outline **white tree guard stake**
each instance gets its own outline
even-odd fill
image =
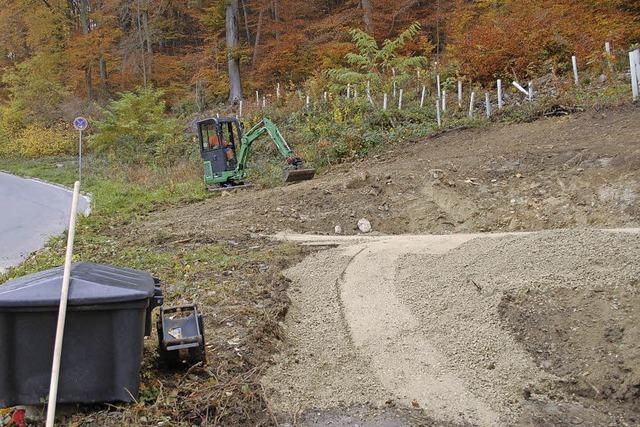
[[[446,99],[447,95],[446,90],[442,90],[442,112],[445,113],[446,111],[447,103]]]
[[[441,116],[440,105],[440,101],[438,98],[436,101],[436,113],[437,123],[438,127],[441,127]]]
[[[383,100],[383,111],[386,111],[388,106],[388,94],[386,93],[384,93]]]
[[[397,84],[395,80],[393,82],[393,98],[395,99],[397,96]],[[394,75],[395,77],[395,72]]]
[[[351,94],[351,87],[349,83],[347,86],[347,91],[346,98],[349,99]]]
[[[399,92],[398,105],[398,109],[400,110],[402,109],[403,95],[403,89],[400,89]]]
[[[325,104],[328,100],[328,94],[326,90],[323,94],[323,97]]]
[[[266,106],[266,98],[267,97],[263,96],[262,101],[262,108],[265,108]]]
[[[276,90],[276,96],[279,101],[280,98],[280,83],[277,83]]]
[[[239,103],[239,116],[242,117],[243,109],[243,100],[240,100]]]
[[[515,87],[521,92],[527,96],[529,95],[529,94],[528,90],[524,89],[518,82],[514,81],[512,83],[514,87]]]
[[[611,45],[609,41],[605,42],[605,51],[607,55],[611,55]]]
[[[638,72],[636,64],[636,51],[630,51],[629,54],[630,66],[630,70],[632,90],[633,100],[637,101],[639,97],[638,76]]]
[[[475,97],[475,93],[476,92],[472,91],[470,97],[469,113],[469,117],[471,118],[473,117],[474,109]]]
[[[579,85],[579,80],[577,63],[577,59],[575,55],[573,56],[572,57],[572,64],[574,77],[574,81],[575,85]]]
[[[417,78],[420,79],[420,71],[418,68],[417,73]]]
[[[635,69],[637,86],[640,90],[640,49],[637,49],[634,51]]]
[[[437,91],[437,95],[438,99],[441,99],[441,94],[442,96],[441,90],[440,77],[439,73],[437,76],[436,74],[436,81]]]
[[[531,101],[533,100],[533,84],[530,80],[528,83],[528,100]]]
[[[424,84],[422,87],[421,95],[420,108],[423,108],[426,95],[426,87]]]
[[[353,99],[357,99],[358,97],[358,93],[356,88],[354,88],[353,95]]]
[[[306,97],[306,107],[308,108],[310,104],[310,97],[308,94]]]
[[[462,85],[462,81],[460,80],[458,80],[458,105],[461,109],[462,105],[463,91]]]
[[[79,197],[80,181],[75,181],[69,223],[67,243],[62,284],[61,288],[60,301],[57,323],[53,356],[51,379],[48,399],[46,427],[53,427],[54,425],[58,389],[62,348],[66,318],[67,304],[68,300],[72,259],[76,225],[78,199]]]
[[[491,109],[490,96],[488,92],[486,92],[485,95],[485,101],[486,113],[486,117],[489,118],[491,117]]]
[[[497,81],[497,102],[498,108],[499,110],[503,108],[503,102],[502,85],[502,81],[503,80],[499,79]]]
[[[256,99],[256,106],[259,106],[260,103],[259,92],[258,90],[255,91]]]

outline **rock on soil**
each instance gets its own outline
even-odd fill
[[[336,406],[395,401],[444,423],[488,425],[540,424],[637,425],[640,419],[640,349],[640,234],[576,230],[479,237],[473,235],[381,237],[317,253],[286,273],[293,281],[291,290],[292,306],[286,321],[291,348],[283,353],[264,379],[273,408],[287,413],[312,407],[331,408]]]

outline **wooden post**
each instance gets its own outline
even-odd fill
[[[436,113],[437,123],[438,127],[441,127],[441,116],[440,105],[440,101],[438,98],[436,101]]]
[[[502,85],[502,81],[503,80],[499,79],[497,81],[497,95],[498,99],[497,102],[498,108],[499,110],[503,108],[503,104]]]
[[[422,86],[421,99],[420,104],[420,108],[423,108],[426,94],[426,86],[424,85]]]
[[[475,93],[476,92],[472,91],[470,97],[469,116],[471,119],[473,116],[474,110],[475,94]]]
[[[385,111],[387,110],[388,102],[388,94],[386,93],[384,93],[383,100],[383,111]]]
[[[76,225],[78,198],[79,199],[80,182],[76,181],[74,185],[68,231],[66,251],[61,288],[54,347],[50,385],[48,397],[48,401],[46,423],[46,427],[53,427],[54,425],[57,399],[62,349],[65,328],[68,298],[69,293],[71,269]]]
[[[463,94],[462,81],[460,80],[458,80],[458,105],[461,109],[462,105],[462,100]]]
[[[487,118],[490,118],[491,116],[491,109],[490,96],[488,92],[486,92],[485,95],[485,100],[486,114]]]
[[[574,82],[576,86],[579,85],[578,69],[577,64],[577,59],[575,55],[573,56],[572,57],[572,62],[574,78]]]
[[[639,97],[638,74],[637,66],[636,61],[636,53],[640,51],[637,50],[629,52],[630,67],[631,81],[632,89],[633,101],[637,101]]]
[[[400,89],[399,91],[398,106],[398,110],[400,110],[402,109],[403,93],[403,89]]]

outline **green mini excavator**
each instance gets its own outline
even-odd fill
[[[196,123],[201,155],[204,163],[204,181],[208,189],[212,191],[251,186],[245,182],[247,174],[247,162],[252,144],[266,133],[275,144],[279,152],[286,159],[286,164],[284,178],[285,182],[294,182],[312,179],[316,173],[314,169],[305,169],[303,159],[295,155],[293,151],[287,143],[274,123],[265,117],[247,132],[243,134],[243,126],[237,118],[225,118],[219,117],[206,119]]]

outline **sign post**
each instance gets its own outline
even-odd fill
[[[78,175],[79,173],[78,181],[81,182],[82,174],[82,140],[83,132],[88,126],[88,120],[81,116],[74,119],[73,124],[74,128],[79,131],[78,159]]]

